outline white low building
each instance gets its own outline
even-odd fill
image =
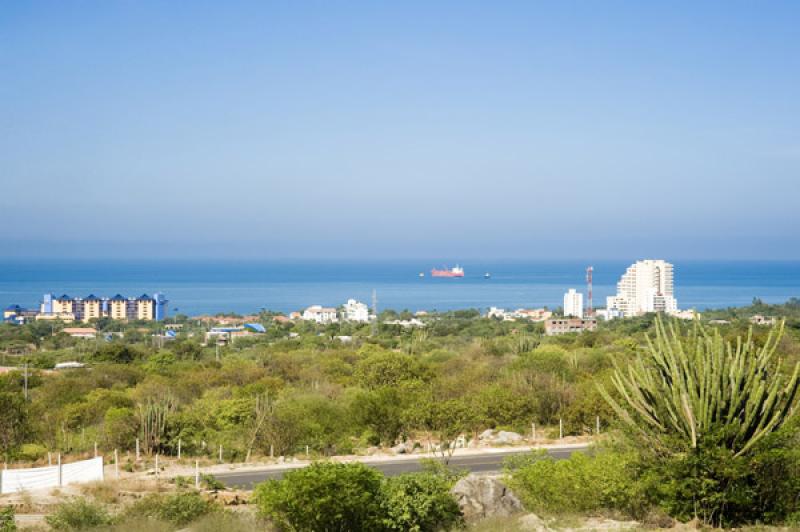
[[[302,316],[303,320],[312,321],[321,324],[334,323],[338,321],[337,311],[335,308],[327,307],[323,307],[319,305],[313,305],[305,309]]]
[[[343,317],[345,321],[358,322],[369,322],[370,318],[369,307],[363,303],[350,298],[343,307]]]
[[[691,320],[698,316],[698,318],[702,315],[694,310],[676,310],[669,313],[670,316],[680,319],[687,320]]]
[[[505,309],[491,306],[487,314],[487,318],[491,318],[500,319],[504,321],[529,320],[529,321],[540,322],[547,320],[552,316],[553,313],[544,308],[534,309],[526,309],[522,308],[511,311],[506,311]]]
[[[412,318],[407,320],[393,320],[382,322],[386,325],[394,325],[401,326],[405,328],[420,327],[424,327],[425,323],[420,320],[416,318]]]
[[[613,319],[622,318],[623,316],[622,312],[617,309],[612,308],[610,309],[594,309],[594,316],[605,321],[608,321]]]

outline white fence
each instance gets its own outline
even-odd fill
[[[102,481],[104,477],[102,456],[91,459],[67,464],[37,468],[4,470],[0,472],[0,494],[11,493],[26,490],[57,487],[73,483],[78,483],[94,481]]]

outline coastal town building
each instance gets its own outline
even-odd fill
[[[755,314],[757,315],[752,316],[749,320],[752,324],[766,326],[774,326],[777,322],[776,317],[767,317],[759,314]]]
[[[673,277],[673,265],[663,260],[648,260],[640,260],[628,267],[618,283],[616,295],[607,297],[607,309],[619,311],[623,317],[633,317],[652,312],[658,312],[673,313],[677,311],[677,302],[674,296]]]
[[[338,316],[337,309],[330,307],[323,307],[319,305],[312,305],[304,310],[302,316],[302,320],[313,321],[317,323],[322,324],[334,323],[338,321]]]
[[[390,320],[383,322],[385,325],[389,325],[400,326],[404,328],[425,327],[425,323],[417,318],[410,318],[412,319],[400,320],[401,319],[394,320]]]
[[[583,299],[583,294],[570,287],[567,293],[565,293],[563,300],[563,310],[564,316],[582,318],[584,314]]]
[[[674,310],[676,311],[670,312],[670,316],[680,319],[687,320],[691,320],[699,317],[702,315],[694,310]]]
[[[9,305],[3,312],[3,321],[8,323],[19,324],[23,324],[31,320],[35,319],[38,312],[37,310],[25,309],[18,305]]]
[[[581,333],[585,331],[594,331],[597,327],[597,320],[594,318],[554,318],[545,321],[545,334],[548,336],[553,336],[572,333]]]
[[[43,320],[59,320],[67,322],[88,322],[93,319],[106,318],[128,321],[138,320],[149,321],[159,321],[165,319],[167,314],[167,300],[163,294],[157,293],[152,297],[145,294],[136,298],[127,298],[118,294],[112,298],[98,297],[92,294],[85,297],[71,297],[67,295],[55,296],[49,293],[44,295],[38,310],[23,309],[18,305],[13,305],[4,310],[3,319],[8,322],[23,323],[28,319]]]
[[[345,321],[356,322],[370,322],[370,315],[368,305],[350,298],[343,307],[343,318]]]
[[[534,309],[525,309],[521,308],[513,311],[507,311],[504,309],[491,306],[486,316],[489,318],[500,319],[504,321],[529,320],[535,322],[540,322],[544,321],[552,316],[552,312],[544,308]]]
[[[72,337],[79,338],[86,338],[91,339],[95,338],[97,334],[97,330],[93,328],[87,327],[66,327],[60,331]]]
[[[594,309],[593,313],[596,318],[606,321],[623,317],[622,312],[617,309]]]

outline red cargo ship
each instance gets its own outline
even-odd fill
[[[435,268],[431,270],[431,277],[464,277],[464,269],[456,265],[454,268],[448,269],[439,270]]]

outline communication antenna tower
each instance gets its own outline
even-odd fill
[[[378,326],[378,316],[377,295],[377,291],[373,288],[372,297],[372,307],[374,318],[372,322],[371,335],[376,337]]]
[[[587,315],[592,317],[593,313],[593,266],[588,266],[586,270],[586,278],[588,294],[588,298]]]

